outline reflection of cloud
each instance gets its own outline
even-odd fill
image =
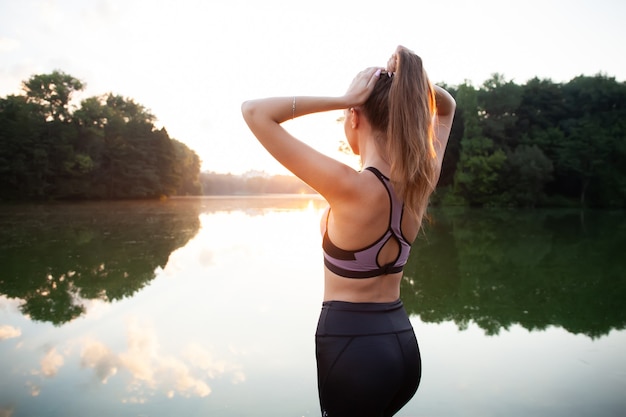
[[[240,370],[238,370],[234,372],[232,376],[231,381],[233,384],[237,384],[240,383],[245,382],[246,378],[244,372]]]
[[[0,295],[0,310],[5,311],[19,311],[19,307],[22,303],[23,305],[24,300],[17,298],[8,298],[8,297],[4,295]]]
[[[0,407],[0,417],[9,417],[13,416],[14,411],[14,407]]]
[[[12,326],[8,325],[3,325],[1,326],[0,327],[0,340],[4,340],[14,338],[21,336],[21,330]]]
[[[29,381],[27,381],[25,385],[30,389],[30,394],[32,397],[36,397],[40,394],[41,390],[41,388],[36,384]]]
[[[131,321],[128,325],[127,333],[128,339],[128,351],[120,354],[119,357],[121,363],[137,380],[149,382],[153,379],[153,368],[152,364],[157,358],[157,354],[158,344],[153,330],[147,327],[142,328],[136,321]]]
[[[81,366],[94,369],[97,378],[104,383],[117,374],[119,370],[128,372],[132,378],[128,384],[129,397],[122,400],[127,403],[144,403],[149,394],[146,390],[161,391],[171,398],[176,395],[205,397],[212,392],[206,380],[231,372],[233,383],[244,381],[245,377],[239,366],[225,361],[215,360],[210,352],[197,345],[192,345],[183,350],[182,359],[169,355],[164,355],[159,352],[159,344],[154,330],[148,326],[141,325],[133,320],[128,323],[127,331],[128,343],[126,351],[118,353],[112,351],[100,342],[93,340],[84,341],[81,354]]]
[[[64,361],[63,357],[57,352],[55,348],[51,348],[42,359],[40,363],[41,365],[41,371],[44,376],[49,377],[54,377],[57,373],[60,367],[63,365]]]
[[[235,365],[226,361],[215,360],[210,352],[196,344],[192,344],[185,349],[183,355],[189,362],[189,363],[206,372],[207,376],[211,378],[214,378],[227,372],[234,374],[231,380],[233,383],[237,383],[245,381],[245,376],[238,366]]]
[[[167,391],[167,396],[171,398],[176,393],[188,397],[195,395],[201,397],[205,397],[211,393],[210,387],[201,379],[193,376],[189,367],[185,363],[175,358],[170,357],[162,359],[155,364],[157,368],[155,374],[156,378],[164,388],[170,387]]]
[[[130,397],[122,400],[121,402],[125,404],[143,404],[147,402],[148,401],[144,398],[136,397]]]
[[[111,303],[107,301],[103,301],[102,299],[88,299],[78,298],[77,302],[83,305],[85,312],[85,317],[92,319],[98,319],[104,317],[111,309]]]
[[[114,354],[105,346],[101,342],[89,340],[86,341],[81,354],[81,365],[85,367],[94,369],[97,377],[102,383],[107,383],[108,378],[116,374],[118,361]]]
[[[213,251],[206,249],[200,251],[199,256],[199,264],[204,267],[207,267],[215,265],[216,261],[215,263],[214,255]]]
[[[185,396],[196,395],[202,397],[209,395],[211,391],[208,385],[202,380],[193,376],[188,366],[176,358],[158,355],[158,343],[153,330],[147,327],[139,326],[137,322],[131,321],[128,327],[128,351],[119,355],[120,362],[132,375],[134,379],[133,385],[138,386],[142,382],[150,387],[164,390],[170,398],[176,393]]]

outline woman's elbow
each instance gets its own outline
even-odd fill
[[[454,97],[450,96],[450,101],[449,106],[450,110],[450,114],[454,115],[457,106],[456,99],[455,101]]]
[[[241,106],[241,110],[244,120],[248,121],[251,119],[254,112],[254,102],[249,100],[248,101],[244,101]]]
[[[436,106],[438,115],[443,116],[453,116],[455,112],[456,106],[456,101],[450,93],[444,89],[438,86],[435,86],[436,96],[435,98],[436,102]]]

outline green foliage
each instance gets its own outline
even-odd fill
[[[55,71],[50,74],[45,74],[35,75],[23,83],[23,88],[29,101],[39,105],[46,120],[57,120],[68,121],[70,117],[69,102],[72,94],[77,91],[81,91],[84,87],[83,83],[79,80],[69,75],[59,71]]]
[[[0,100],[0,200],[63,199],[105,199],[150,198],[180,194],[202,194],[199,180],[200,162],[197,154],[182,143],[170,138],[166,130],[154,128],[155,117],[134,100],[111,94],[100,97],[91,97],[82,101],[80,107],[72,112],[69,107],[73,93],[83,89],[82,82],[64,73],[56,71],[51,74],[35,75],[23,84],[25,96],[10,96]]]
[[[608,334],[612,329],[626,329],[626,307],[623,301],[626,296],[626,262],[622,252],[626,242],[626,217],[623,211],[586,211],[566,209],[552,210],[447,208],[432,210],[432,220],[422,238],[415,242],[413,251],[405,270],[405,279],[402,283],[403,300],[409,313],[419,315],[424,322],[454,321],[461,330],[473,321],[488,334],[492,335],[517,324],[529,330],[541,330],[555,325],[575,334],[583,334],[593,338]]]
[[[503,194],[504,198],[503,201],[509,201],[517,205],[521,205],[527,207],[532,207],[543,205],[545,201],[544,185],[552,179],[553,167],[552,163],[538,146],[519,145],[508,157],[504,169],[504,176],[507,180],[507,186]]]
[[[33,320],[49,322],[59,326],[85,313],[87,300],[100,300],[110,302],[132,296],[154,280],[156,268],[163,268],[174,250],[185,245],[198,232],[200,225],[198,203],[184,199],[165,201],[131,201],[60,203],[45,205],[20,204],[1,207],[0,216],[0,293],[22,301],[19,309]]]
[[[494,150],[493,142],[489,139],[485,137],[477,137],[470,139],[462,139],[461,144],[464,151],[461,155],[455,178],[455,187],[457,194],[464,198],[470,205],[482,205],[487,203],[497,196],[499,189],[501,168],[506,160],[506,156],[502,150],[498,149]]]
[[[482,89],[478,93],[478,100],[480,104],[480,110],[482,130],[480,133],[488,137],[501,147],[506,149],[515,139],[517,130],[516,127],[518,120],[517,110],[520,106],[522,95],[522,88],[510,81],[506,83],[502,74],[494,74],[491,79],[487,80],[483,85]]]
[[[495,149],[493,140],[483,135],[480,128],[480,112],[478,108],[477,93],[475,89],[467,84],[459,88],[458,99],[462,108],[463,119],[465,126],[464,135],[461,141],[461,154],[454,178],[454,186],[456,194],[472,205],[480,205],[488,203],[497,194],[501,168],[507,157],[501,149]]]
[[[456,163],[443,163],[442,178],[454,178],[452,193],[442,203],[458,201],[481,206],[505,205],[510,206],[537,206],[553,204],[574,204],[596,207],[626,208],[626,85],[602,75],[592,77],[580,76],[565,84],[556,84],[548,80],[532,79],[524,85],[517,85],[497,73],[478,90],[467,83],[456,88],[457,111],[450,139]],[[447,180],[439,184],[445,186],[449,184]]]

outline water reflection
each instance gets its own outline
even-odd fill
[[[113,415],[318,416],[313,336],[321,299],[321,254],[318,221],[325,202],[309,198],[212,198],[146,202],[0,207],[0,416]],[[400,416],[431,415],[504,416],[609,416],[626,407],[622,395],[626,382],[624,315],[626,222],[624,213],[547,211],[434,210],[433,223],[419,241],[407,267],[402,293],[419,338],[425,364],[423,386]]]
[[[169,255],[176,249],[186,244],[199,230],[199,206],[178,201],[161,203],[145,202],[94,203],[42,206],[3,206],[0,216],[0,293],[23,300],[20,310],[34,320],[45,321],[60,325],[85,313],[84,301],[97,299],[109,302],[131,296],[144,287],[155,277],[155,269],[166,265]]]
[[[247,406],[239,398],[257,399],[257,405],[272,399],[254,371],[260,367],[269,375],[280,375],[285,366],[293,373],[292,352],[280,346],[268,348],[266,339],[279,340],[266,325],[278,321],[276,306],[270,295],[276,291],[258,271],[269,271],[277,260],[269,254],[291,254],[316,244],[309,232],[317,227],[314,223],[321,200],[267,198],[182,199],[159,203],[113,203],[40,207],[28,206],[2,213],[2,245],[9,250],[0,257],[0,365],[4,371],[0,378],[0,415],[54,415],[61,399],[71,397],[74,408],[84,410],[100,409],[100,415],[127,413],[154,415],[194,415],[200,403],[208,415],[240,415]],[[290,262],[306,265],[295,256],[282,262],[288,275],[273,274],[274,279],[293,279]],[[32,298],[50,303],[35,317],[31,312]],[[314,379],[312,374],[304,385],[314,394]],[[62,276],[58,271],[76,271],[60,280],[47,278]],[[290,307],[295,310],[304,304],[295,299]],[[32,290],[21,289],[27,281],[35,284]],[[310,290],[315,308],[320,299]],[[306,233],[300,226],[305,223],[312,227]],[[111,294],[123,287],[120,298]],[[77,398],[66,390],[81,392]],[[256,405],[244,415],[255,414]],[[68,287],[48,283],[61,281]],[[57,301],[70,298],[70,305]],[[196,402],[210,397],[209,403]],[[307,280],[317,286],[320,280]],[[75,239],[88,234],[90,239]],[[301,402],[292,406],[301,410]],[[305,309],[315,314],[316,308]],[[251,372],[253,383],[247,382]]]
[[[626,245],[626,222],[623,213],[589,212],[583,217],[577,211],[522,211],[457,209],[432,211],[432,222],[417,243],[405,271],[402,293],[408,311],[427,322],[453,321],[461,328],[474,321],[490,335],[517,323],[530,330],[559,325],[571,332],[596,337],[626,326],[626,261],[622,253]],[[160,203],[148,202],[93,203],[65,205],[4,207],[0,213],[0,293],[21,301],[20,310],[31,319],[61,325],[83,314],[88,300],[114,301],[134,295],[154,279],[156,270],[165,266],[171,253],[186,244],[200,230],[200,214],[243,212],[248,216],[262,215],[270,211],[305,209],[311,199],[267,198],[178,199]],[[221,230],[216,223],[208,232],[211,240],[206,244],[219,251],[229,237],[239,240],[243,231]],[[0,338],[16,333],[14,329],[0,326]],[[206,251],[202,262],[210,262],[216,254]],[[315,200],[319,209],[324,201]]]
[[[182,351],[175,354],[160,352],[160,343],[156,331],[150,323],[141,322],[133,318],[126,325],[127,343],[123,350],[115,351],[97,338],[87,338],[80,342],[80,362],[82,367],[93,370],[98,381],[105,384],[120,371],[130,375],[126,384],[126,393],[121,402],[140,403],[147,401],[149,397],[146,393],[147,388],[152,392],[164,393],[168,399],[178,395],[186,398],[193,397],[205,397],[212,392],[206,380],[213,379],[225,374],[229,374],[233,384],[245,381],[245,376],[239,364],[215,359],[213,354],[205,347],[196,343],[187,344]]]
[[[402,293],[409,310],[424,321],[439,323],[453,320],[461,329],[474,321],[491,336],[517,323],[529,330],[541,330],[551,326],[559,326],[574,334],[584,334],[593,338],[608,334],[613,329],[624,329],[626,325],[626,260],[623,253],[626,248],[626,217],[624,213],[563,211],[522,211],[457,209],[433,211],[433,220],[425,235],[416,243],[414,253],[406,269]]]

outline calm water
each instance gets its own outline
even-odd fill
[[[313,337],[322,296],[319,220],[325,202],[317,198],[183,198],[162,202],[132,202],[0,207],[0,416],[318,416]],[[420,342],[424,370],[422,384],[415,398],[398,415],[404,416],[625,416],[626,408],[626,213],[559,211],[434,210],[432,224],[415,245],[401,290]]]

